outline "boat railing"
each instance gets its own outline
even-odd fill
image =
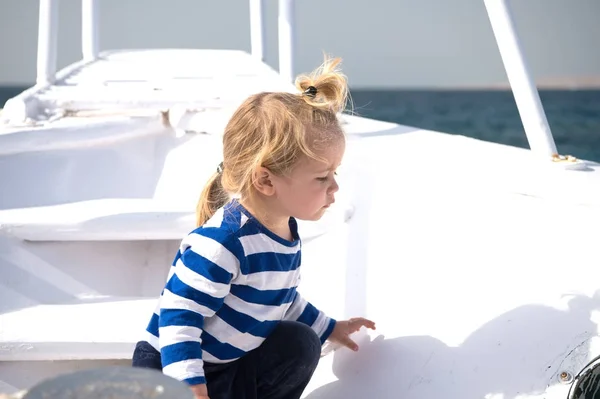
[[[483,0],[517,106],[531,150],[535,154],[545,159],[556,160],[557,149],[535,84],[529,71],[515,27],[508,0]],[[58,20],[58,10],[59,0],[40,0],[37,63],[37,86],[51,85],[54,81],[56,73]],[[278,19],[279,73],[286,81],[291,82],[294,75],[295,31],[294,0],[278,0]],[[100,0],[82,0],[82,57],[84,61],[94,61],[100,52],[98,8]],[[264,33],[264,0],[249,0],[250,30],[251,53],[259,60],[264,61],[265,46]]]

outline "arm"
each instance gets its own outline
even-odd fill
[[[320,338],[322,344],[324,343],[330,336],[336,324],[335,320],[327,316],[321,311],[320,311],[302,297],[297,290],[291,305],[284,316],[284,320],[291,320],[300,322],[309,326],[315,331]]]
[[[192,385],[205,384],[202,356],[201,336],[205,318],[213,316],[223,304],[224,298],[229,292],[231,280],[236,276],[239,269],[239,261],[235,255],[227,249],[227,244],[193,232],[184,241],[182,245],[183,251],[176,261],[174,272],[166,285],[160,302],[159,343],[161,350],[163,373],[169,376]]]
[[[357,332],[362,326],[375,330],[375,323],[370,320],[361,317],[352,319],[345,321],[337,321],[328,317],[322,312],[318,310],[311,304],[303,299],[297,291],[294,299],[284,318],[286,320],[295,320],[308,325],[317,333],[320,338],[322,344],[327,340],[344,345],[352,350],[357,351],[359,346],[350,338],[350,335]]]

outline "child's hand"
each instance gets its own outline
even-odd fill
[[[359,331],[362,326],[375,330],[375,324],[374,322],[364,318],[351,318],[350,320],[344,321],[337,321],[335,326],[329,338],[330,341],[341,344],[354,351],[359,350],[358,346],[349,336],[353,333]]]
[[[206,384],[200,384],[191,386],[190,387],[194,394],[195,398],[196,399],[209,399],[208,394],[207,388]]]

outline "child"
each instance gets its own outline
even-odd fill
[[[159,369],[165,374],[189,384],[197,399],[291,399],[300,398],[318,363],[322,345],[327,339],[358,351],[357,345],[348,337],[363,326],[374,329],[374,322],[361,318],[336,322],[302,298],[297,290],[301,259],[301,245],[296,219],[318,220],[333,202],[338,186],[334,176],[344,154],[345,139],[336,114],[344,109],[347,95],[346,78],[336,69],[340,59],[328,60],[310,76],[301,76],[295,81],[300,94],[263,92],[249,97],[235,112],[226,127],[223,139],[223,161],[202,192],[197,208],[197,228],[183,240],[174,261],[156,313],[152,315],[147,331],[148,340],[137,343],[133,357],[133,366]]]

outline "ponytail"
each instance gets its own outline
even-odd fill
[[[341,58],[330,58],[326,57],[324,63],[317,69],[308,75],[303,74],[298,76],[295,81],[296,88],[300,91],[300,95],[308,104],[317,109],[329,110],[334,113],[338,113],[343,111],[349,98],[349,93],[346,76],[340,72],[339,66],[341,62]]]
[[[224,190],[221,182],[222,176],[222,172],[218,171],[212,175],[212,176],[206,184],[201,194],[196,207],[196,227],[200,227],[212,217],[218,209],[225,205],[229,200],[229,196]]]

